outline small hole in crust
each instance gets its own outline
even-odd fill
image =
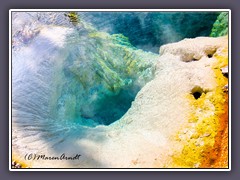
[[[195,99],[197,99],[201,97],[202,93],[200,92],[194,92],[193,95]]]
[[[204,92],[202,88],[198,86],[197,86],[193,88],[191,92],[191,93],[194,97],[196,100],[200,98],[203,92]]]
[[[212,58],[213,56],[213,54],[208,54],[208,56],[207,54],[208,58]]]
[[[193,58],[192,61],[198,61],[200,59]]]

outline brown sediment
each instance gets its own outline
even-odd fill
[[[219,126],[217,134],[215,138],[215,143],[213,147],[203,152],[202,156],[204,157],[202,162],[201,163],[200,167],[203,168],[221,168],[228,167],[228,94],[226,94],[225,99],[226,97],[226,100],[224,104],[224,112],[219,118]]]

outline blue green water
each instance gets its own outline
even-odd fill
[[[102,13],[84,12],[78,13],[76,22],[71,22],[71,19],[63,12],[34,12],[30,13],[21,12],[13,14],[13,27],[12,84],[12,101],[13,115],[20,123],[27,124],[42,122],[50,120],[57,122],[72,122],[83,126],[94,127],[100,125],[108,125],[120,119],[127,111],[130,107],[136,95],[142,87],[154,77],[154,66],[159,56],[158,51],[160,45],[181,40],[188,37],[208,36],[218,13],[184,13],[180,12],[176,13],[140,13],[136,12],[116,13]]]
[[[116,33],[120,33],[124,35],[129,38],[130,42],[135,46],[141,49],[158,53],[160,46],[171,42],[176,42],[181,40],[185,38],[192,38],[200,36],[208,36],[211,32],[212,26],[216,19],[219,13],[217,12],[118,12],[114,13],[110,12],[83,12],[78,14],[84,21],[92,23],[98,30],[107,32],[111,34]]]

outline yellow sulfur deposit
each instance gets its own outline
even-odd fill
[[[189,119],[188,127],[183,128],[188,130],[183,130],[176,135],[176,140],[183,144],[183,148],[180,153],[176,153],[173,157],[173,167],[178,167],[191,168],[196,167],[207,168],[211,168],[215,167],[220,168],[228,168],[228,100],[228,96],[223,87],[228,83],[228,79],[225,77],[223,75],[220,68],[225,67],[228,63],[228,51],[226,46],[216,52],[213,57],[214,61],[211,67],[213,69],[215,76],[215,80],[217,84],[213,90],[209,91],[202,92],[202,95],[196,100],[191,94],[187,95],[190,103],[193,107],[192,113],[190,114]]]
[[[12,155],[12,168],[30,168],[31,167],[31,163],[27,162],[21,158],[17,158],[19,157],[15,155]],[[20,167],[17,167],[18,164]]]

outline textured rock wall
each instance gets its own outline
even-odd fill
[[[155,160],[153,156],[152,161],[147,160],[147,158],[151,159],[149,156],[145,157],[145,153],[140,153],[137,159],[146,163],[131,165],[134,167],[183,167],[187,168],[208,167],[227,167],[227,145],[226,136],[228,120],[227,116],[228,110],[227,106],[228,100],[224,87],[227,83],[228,79],[222,75],[221,68],[226,66],[228,63],[227,44],[228,45],[227,37],[219,38],[210,38],[203,37],[192,39],[186,39],[176,43],[164,45],[160,49],[161,55],[156,66],[156,77],[146,85],[138,94],[132,106],[124,117],[112,125],[124,127],[128,131],[136,131],[147,140],[145,147],[158,147],[155,153]],[[223,138],[226,143],[221,145]],[[220,160],[223,154],[225,160]],[[149,148],[144,148],[145,152]],[[222,153],[220,149],[225,149]],[[222,134],[224,130],[225,135]]]

